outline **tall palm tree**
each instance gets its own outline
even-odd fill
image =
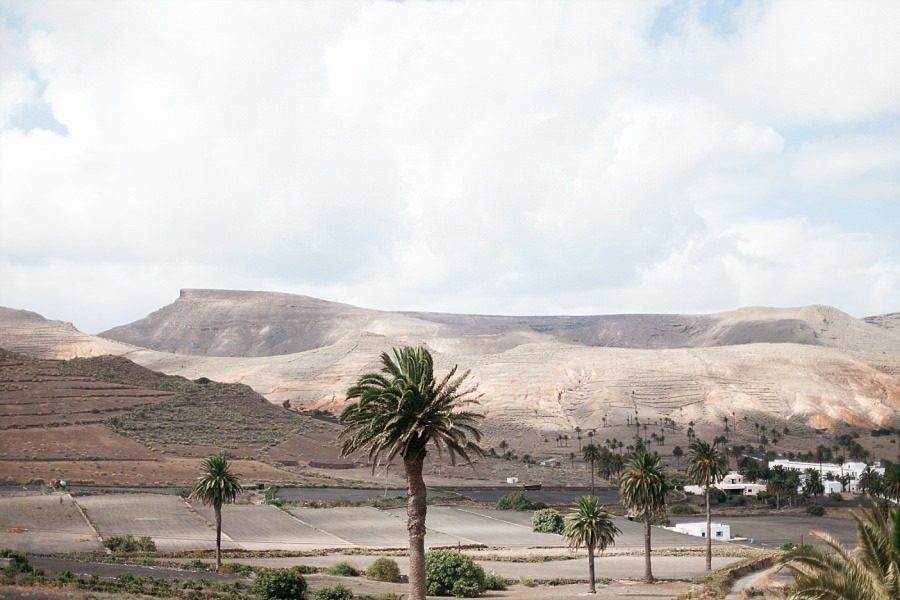
[[[620,491],[623,505],[634,515],[642,519],[644,524],[645,582],[650,583],[654,581],[651,566],[651,523],[654,515],[665,508],[666,486],[666,474],[660,469],[658,456],[640,450],[631,457],[620,479]]]
[[[711,510],[710,487],[721,480],[727,472],[727,459],[718,446],[709,444],[701,439],[690,445],[688,457],[687,476],[695,484],[704,486],[706,502],[706,570],[710,571],[712,566],[711,545]]]
[[[784,561],[796,578],[791,598],[798,600],[894,600],[900,597],[900,508],[893,508],[885,512],[876,509],[862,510],[862,516],[851,512],[857,524],[858,547],[851,552],[826,533],[812,532],[815,536],[822,540],[830,547],[830,551],[807,545],[786,556]]]
[[[563,536],[567,538],[569,545],[577,550],[583,545],[588,549],[589,574],[589,593],[596,593],[595,578],[594,552],[598,549],[602,553],[610,544],[614,544],[614,538],[621,533],[604,507],[598,505],[598,498],[591,496],[584,496],[579,498],[574,502],[573,511],[565,517]]]
[[[201,473],[192,486],[189,497],[213,508],[215,512],[216,528],[216,571],[221,569],[221,520],[222,506],[227,503],[233,503],[242,491],[238,476],[232,473],[230,463],[224,453],[207,458],[201,465]]]
[[[426,489],[423,477],[423,468],[429,442],[440,455],[445,449],[454,465],[458,456],[471,463],[471,455],[483,456],[485,452],[476,444],[482,438],[476,423],[484,416],[464,409],[478,403],[474,386],[463,387],[469,371],[458,375],[456,366],[440,380],[435,380],[432,355],[424,348],[403,347],[381,355],[382,371],[362,375],[348,391],[347,397],[358,401],[347,406],[340,416],[344,427],[339,436],[345,438],[341,448],[342,457],[366,448],[374,470],[382,461],[389,462],[399,455],[403,459],[407,482],[407,525],[410,547],[410,600],[424,600],[426,589],[424,562],[425,549]]]
[[[590,495],[593,496],[594,492],[594,483],[595,463],[599,461],[602,457],[600,450],[595,444],[588,444],[583,449],[583,455],[582,457],[585,462],[590,462],[591,482]]]
[[[806,478],[803,484],[804,493],[809,496],[813,496],[814,501],[817,505],[818,496],[824,493],[824,485],[821,478],[820,471],[813,469],[806,469],[805,473]]]

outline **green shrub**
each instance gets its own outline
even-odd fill
[[[209,569],[209,565],[201,559],[194,559],[184,563],[184,567],[191,570],[201,570],[201,571]]]
[[[326,574],[334,576],[340,576],[355,577],[360,575],[359,570],[349,563],[344,561],[342,561],[326,569]]]
[[[505,495],[498,500],[496,507],[499,510],[505,510],[526,511],[534,509],[534,505],[524,492],[512,492],[512,493]]]
[[[675,515],[692,515],[700,513],[700,509],[694,505],[689,503],[684,503],[680,504],[676,504],[669,507],[669,513]]]
[[[254,587],[255,595],[263,600],[272,599],[282,599],[287,600],[302,599],[306,597],[307,584],[305,579],[298,569],[292,567],[288,569],[263,569],[258,571]]]
[[[482,568],[474,562],[472,558],[454,551],[439,550],[426,553],[425,564],[427,592],[429,595],[465,597],[476,597],[485,590],[485,574]]]
[[[797,546],[795,543],[791,542],[785,542],[780,548],[780,550],[785,551],[790,551],[796,548]]]
[[[728,496],[722,491],[714,487],[708,490],[711,505],[716,505],[726,501]]]
[[[103,545],[112,552],[120,552],[124,553],[131,552],[154,552],[157,550],[155,542],[149,537],[145,537],[135,538],[129,534],[125,536],[111,536],[103,540]]]
[[[252,567],[239,563],[229,562],[231,563],[223,563],[220,570],[220,573],[229,574],[236,574],[244,576],[249,576],[252,572]]]
[[[11,577],[21,573],[31,573],[33,570],[25,554],[9,549],[0,549],[0,558],[5,558],[9,559],[9,565],[4,568],[3,572],[6,576]]]
[[[353,600],[353,594],[351,590],[341,585],[330,587],[326,587],[316,590],[313,594],[314,600]]]
[[[506,580],[502,577],[496,574],[490,574],[486,575],[485,580],[485,590],[498,591],[502,591],[507,589],[507,585]]]
[[[843,501],[843,495],[837,492],[832,492],[827,495],[827,497],[830,501],[839,502]]]
[[[525,587],[535,587],[536,584],[535,584],[534,580],[525,576],[520,576],[520,584]]]
[[[814,505],[807,506],[806,513],[813,516],[818,516],[820,517],[825,515],[826,511],[824,507],[820,505]]]
[[[728,503],[729,505],[738,507],[747,505],[749,498],[746,496],[740,495],[738,496],[730,496],[728,499]]]
[[[533,532],[539,532],[560,534],[563,532],[564,524],[562,515],[556,509],[543,509],[535,512],[532,517]]]
[[[194,383],[205,385],[212,383],[210,379],[206,377],[201,377],[199,378],[194,380]]]
[[[380,557],[374,561],[366,571],[366,577],[371,580],[395,583],[400,581],[401,577],[399,566],[395,560],[385,557]]]

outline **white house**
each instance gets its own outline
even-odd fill
[[[760,492],[766,489],[766,485],[746,482],[742,474],[735,472],[730,472],[720,481],[712,486],[728,495],[736,495],[755,496]],[[686,485],[684,488],[685,493],[701,496],[705,494],[705,490],[703,486],[695,485]]]
[[[676,532],[704,538],[706,537],[706,521],[701,522],[695,522],[678,524],[672,527],[665,528]],[[711,525],[711,538],[715,540],[726,541],[731,540],[730,531],[730,526],[726,524],[713,522]]]
[[[768,463],[769,469],[779,466],[788,469],[803,472],[809,469],[819,471],[824,483],[828,476],[835,480],[839,480],[842,476],[849,476],[849,491],[856,493],[859,491],[859,477],[868,465],[864,462],[847,462],[842,464],[809,462],[792,461],[784,459],[777,459]],[[885,471],[884,467],[873,466],[872,470],[880,475],[884,475]]]

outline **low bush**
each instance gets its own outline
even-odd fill
[[[507,510],[524,511],[533,510],[534,506],[532,502],[524,492],[512,492],[512,493],[505,495],[498,500],[496,507],[499,510]]]
[[[843,500],[843,495],[837,492],[832,492],[827,495],[827,498],[831,501],[838,502],[842,502]]]
[[[220,570],[220,573],[229,574],[236,574],[244,576],[249,576],[252,572],[252,567],[239,563],[229,562],[231,563],[223,563]]]
[[[744,506],[748,503],[749,499],[747,496],[740,495],[738,496],[730,496],[728,499],[728,504],[732,506],[739,507]]]
[[[155,542],[149,537],[145,537],[135,538],[129,534],[125,536],[111,536],[103,540],[103,545],[112,552],[120,552],[124,553],[133,552],[155,552],[157,549]]]
[[[351,590],[341,585],[336,586],[320,588],[313,593],[313,600],[353,600],[353,594]]]
[[[302,599],[306,597],[307,583],[302,574],[295,568],[287,569],[263,569],[258,572],[254,587],[254,592],[258,598],[265,600],[272,599],[280,599],[287,600]]]
[[[398,564],[395,560],[385,557],[380,557],[374,561],[366,571],[366,577],[371,580],[394,583],[399,582],[401,578],[401,574]]]
[[[535,512],[532,517],[533,532],[542,532],[547,533],[562,534],[564,526],[564,521],[562,516],[556,509],[543,509]]]
[[[25,554],[23,553],[8,549],[0,549],[0,558],[5,558],[9,560],[9,565],[4,568],[3,574],[9,577],[13,577],[18,574],[23,573],[31,573],[33,570]]]
[[[507,589],[507,585],[506,580],[502,577],[496,574],[492,574],[485,575],[485,590],[498,591],[502,591]]]
[[[689,515],[700,514],[700,509],[694,505],[689,503],[684,503],[680,504],[676,504],[669,507],[669,513],[675,515]]]
[[[469,557],[454,551],[439,550],[426,553],[425,564],[427,593],[431,595],[444,596],[452,595],[458,597],[476,597],[485,590],[485,571]]]
[[[813,516],[818,516],[820,517],[826,515],[826,510],[823,506],[814,504],[807,507],[806,509],[806,513]]]
[[[360,571],[348,562],[342,561],[326,569],[326,574],[334,576],[338,576],[355,577],[360,575]]]

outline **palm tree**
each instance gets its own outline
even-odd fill
[[[803,487],[805,494],[813,496],[814,502],[816,505],[818,496],[824,493],[824,485],[821,478],[820,471],[810,468],[805,471],[806,478],[804,482]]]
[[[407,525],[410,547],[410,599],[424,600],[426,589],[424,562],[424,547],[426,511],[426,489],[423,477],[423,469],[428,443],[433,444],[439,455],[445,450],[449,452],[450,462],[455,465],[457,454],[471,464],[470,455],[484,456],[484,451],[476,444],[482,438],[476,423],[484,416],[464,409],[476,403],[475,387],[462,387],[469,371],[457,376],[457,366],[439,381],[434,376],[432,355],[424,348],[403,347],[381,355],[382,371],[362,375],[348,391],[347,398],[359,400],[347,406],[341,414],[341,422],[345,425],[339,436],[345,438],[341,448],[342,457],[367,447],[369,459],[373,461],[373,471],[382,461],[389,462],[399,455],[403,459],[407,482]]]
[[[590,495],[593,496],[594,492],[594,481],[595,463],[601,459],[602,455],[598,447],[593,444],[588,444],[583,449],[583,455],[582,457],[585,462],[590,462],[591,482]]]
[[[222,506],[227,503],[233,503],[242,491],[238,477],[230,471],[231,466],[227,458],[223,453],[206,459],[201,465],[201,474],[194,483],[191,489],[189,497],[213,508],[215,512],[216,528],[216,570],[219,571],[221,567],[221,518]]]
[[[727,471],[727,459],[716,445],[712,445],[699,439],[689,447],[687,474],[688,478],[695,484],[704,486],[706,502],[706,570],[710,571],[712,566],[711,545],[711,514],[710,487],[722,479]]]
[[[676,445],[671,452],[676,459],[677,463],[677,468],[681,469],[680,468],[680,458],[684,455],[684,451],[680,446]]]
[[[791,599],[802,600],[893,600],[900,597],[900,569],[900,508],[892,508],[884,513],[877,509],[863,510],[861,515],[851,513],[857,524],[858,545],[855,551],[848,550],[826,533],[813,532],[814,536],[822,540],[830,547],[830,551],[807,545],[786,556],[784,561],[796,578]]]
[[[614,538],[621,533],[604,507],[598,505],[598,498],[591,496],[584,496],[577,499],[574,503],[572,512],[566,516],[563,534],[567,539],[570,546],[574,547],[576,551],[583,545],[588,549],[589,574],[589,593],[596,593],[595,577],[594,553],[597,548],[602,553],[610,544],[614,544]]]
[[[644,451],[640,451],[634,454],[630,459],[620,480],[620,490],[622,498],[622,502],[629,511],[644,521],[645,573],[644,581],[651,584],[654,580],[651,567],[651,524],[653,515],[665,508],[666,484],[666,476],[659,466],[659,457]]]

